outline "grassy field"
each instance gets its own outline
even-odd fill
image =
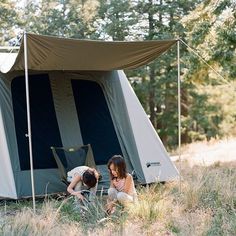
[[[165,184],[155,184],[150,186],[138,188],[138,195],[139,199],[138,203],[123,208],[118,205],[116,212],[110,216],[107,215],[104,208],[105,197],[96,201],[94,205],[81,209],[76,208],[73,197],[58,196],[53,198],[37,199],[37,213],[34,215],[31,208],[32,204],[31,200],[26,200],[6,202],[2,201],[0,207],[0,235],[95,235],[191,235],[195,236],[200,235],[210,235],[214,236],[221,235],[236,235],[236,162],[221,163],[219,162],[209,166],[205,166],[189,165],[187,161],[181,162],[182,176],[181,186],[179,181]],[[177,168],[180,163],[176,162]]]

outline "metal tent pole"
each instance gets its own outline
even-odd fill
[[[34,181],[33,166],[33,162],[32,145],[31,126],[30,110],[29,91],[29,85],[28,70],[28,66],[27,47],[27,35],[25,31],[24,34],[24,55],[25,73],[25,80],[26,96],[27,114],[28,133],[25,135],[28,137],[29,143],[30,164],[31,182],[32,191],[33,205],[33,210],[35,214],[35,190]]]
[[[179,169],[180,173],[179,177],[179,181],[180,193],[181,191],[181,174],[182,170],[181,161],[181,89],[180,72],[180,41],[178,38],[177,45],[177,61],[178,79],[178,144],[179,162]]]

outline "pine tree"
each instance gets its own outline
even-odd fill
[[[235,53],[236,44],[235,31],[236,27],[235,6],[234,1],[214,1],[205,1],[198,5],[198,7],[182,20],[187,32],[187,38],[188,44],[196,50],[215,70],[220,72],[224,76],[224,80],[193,54],[184,58],[187,70],[185,74],[185,78],[194,88],[191,93],[192,99],[189,115],[186,121],[185,125],[192,140],[222,136],[234,135],[236,130],[235,121],[235,114],[234,109],[229,109],[229,104],[233,107],[236,105],[235,99],[235,92],[230,88],[236,86],[231,81],[235,79],[235,69],[234,62],[236,58]],[[227,97],[225,94],[225,88],[227,91]]]
[[[16,36],[15,30],[16,30],[18,22],[18,18],[16,10],[16,3],[15,1],[7,0],[1,0],[0,5],[0,41],[1,45],[6,45],[10,39]]]
[[[78,1],[74,0],[43,0],[39,3],[33,2],[26,7],[28,8],[22,11],[23,24],[29,33],[30,32],[47,35],[52,35],[61,37],[84,38],[91,38],[95,31],[95,29],[93,26],[97,12],[97,8],[99,7],[99,1],[95,0],[82,0]]]

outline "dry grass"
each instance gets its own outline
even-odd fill
[[[47,199],[38,205],[35,216],[29,207],[21,207],[31,202],[24,202],[18,205],[13,203],[7,203],[7,206],[1,205],[0,235],[93,235],[188,235],[195,236],[236,235],[236,162],[221,163],[217,161],[214,165],[208,166],[190,166],[186,160],[182,164],[182,175],[181,192],[179,182],[168,183],[164,184],[155,184],[150,186],[138,188],[139,201],[124,208],[118,208],[114,215],[108,216],[104,209],[104,199],[99,199],[95,204],[81,210],[75,207],[74,202],[72,198],[56,199]]]
[[[5,222],[3,223],[0,231],[2,235],[7,235],[5,236],[11,235],[13,236],[18,235],[20,236],[27,235],[81,235],[82,231],[81,231],[78,222],[72,222],[62,223],[60,215],[60,207],[58,208],[55,207],[55,203],[53,201],[49,202],[46,201],[43,206],[35,215],[30,208],[24,208],[13,216],[5,216]]]

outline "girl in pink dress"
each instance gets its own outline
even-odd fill
[[[128,203],[133,202],[136,200],[137,196],[136,190],[134,184],[133,178],[126,170],[126,165],[124,160],[122,156],[118,155],[114,155],[108,162],[107,166],[110,173],[110,187],[108,190],[108,195],[107,212],[109,213],[113,213],[115,209],[115,204],[118,202],[124,205]]]

